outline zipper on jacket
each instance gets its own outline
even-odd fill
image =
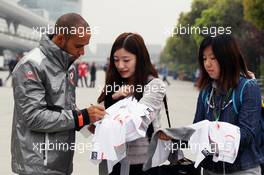
[[[69,69],[70,65],[68,68],[69,60],[69,58],[66,58],[66,65],[64,69],[66,73],[65,89],[65,107],[68,108],[68,98],[67,100],[68,94],[68,89],[69,75]]]
[[[67,100],[68,96],[68,83],[69,79],[68,81],[69,77],[69,73],[70,72],[66,71],[66,75],[65,86],[65,107],[68,108],[68,98]]]
[[[49,144],[48,133],[45,133],[45,137],[44,142],[45,140],[45,146],[43,154],[44,166],[47,166],[48,154]]]

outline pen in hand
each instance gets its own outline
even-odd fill
[[[110,114],[105,111],[105,112],[108,116]],[[95,106],[91,103],[90,104],[91,106]]]

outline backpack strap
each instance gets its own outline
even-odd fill
[[[243,97],[243,92],[246,85],[251,81],[253,81],[253,82],[257,80],[254,79],[250,79],[246,80],[247,81],[243,84],[242,89],[240,95],[240,99],[239,97],[240,101],[241,106],[242,105]]]
[[[244,79],[246,80],[241,80],[243,81],[242,84],[241,88],[239,93],[239,96],[235,96],[238,95],[237,93],[238,89],[234,89],[232,95],[233,107],[235,111],[236,114],[238,114],[238,109],[239,111],[241,104],[242,106],[243,98],[243,93],[244,89],[249,82],[251,81],[255,81],[255,79]],[[237,103],[237,100],[239,100],[239,103]]]
[[[234,88],[232,95],[233,108],[234,108],[236,114],[238,114],[238,109],[235,97],[236,92],[234,91],[236,91]],[[241,92],[241,94],[242,94],[242,93]]]

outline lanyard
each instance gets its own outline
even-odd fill
[[[220,116],[222,111],[224,110],[227,105],[228,103],[229,105],[229,100],[231,96],[233,89],[229,89],[227,93],[224,97],[219,104],[219,108],[217,111],[216,102],[216,95],[214,92],[212,99],[212,103],[214,107],[213,110],[213,114],[215,121],[219,121]]]

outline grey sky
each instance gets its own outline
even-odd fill
[[[99,43],[112,43],[117,36],[123,32],[136,32],[142,35],[146,43],[151,44],[158,44],[165,45],[165,42],[169,35],[166,31],[173,27],[175,25],[181,11],[190,11],[191,1],[193,0],[96,0],[83,0],[82,5],[82,14],[89,23],[92,28],[96,27],[97,34],[93,35],[90,42],[90,47],[94,47],[94,44]]]

